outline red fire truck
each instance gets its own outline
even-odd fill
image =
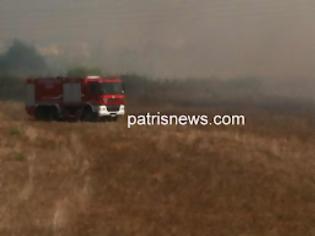
[[[125,96],[121,78],[117,77],[88,76],[83,78],[56,77],[54,78],[33,78],[27,79],[26,89],[27,93],[26,108],[27,113],[37,119],[44,120],[65,120],[70,119],[77,120],[94,121],[103,118],[109,120],[117,120],[118,117],[125,114]]]

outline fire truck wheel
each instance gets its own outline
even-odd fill
[[[81,120],[83,121],[87,121],[91,122],[96,121],[97,117],[96,113],[91,110],[91,108],[85,108],[82,113],[82,117]]]
[[[59,117],[57,109],[55,107],[45,106],[41,106],[36,109],[35,114],[36,119],[44,121],[55,121],[59,119]]]
[[[59,116],[58,111],[55,107],[53,107],[50,109],[49,116],[49,120],[52,121],[57,121],[59,120]]]
[[[35,118],[38,120],[44,120],[45,118],[43,110],[41,107],[37,107],[39,108],[36,108],[35,113]]]

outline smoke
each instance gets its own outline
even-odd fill
[[[195,1],[181,0],[132,0],[109,1],[93,0],[88,1],[80,0],[30,0],[26,1],[10,0],[1,0],[0,5],[0,48],[3,52],[3,45],[17,38],[35,45],[39,52],[47,57],[47,61],[60,71],[75,65],[86,65],[92,67],[100,67],[104,72],[121,74],[134,73],[160,78],[208,78],[212,77],[223,78],[267,78],[270,91],[281,92],[294,96],[314,96],[315,29],[313,25],[315,18],[315,3],[308,0],[230,0],[199,0]]]
[[[279,78],[313,77],[315,70],[312,62],[315,58],[315,30],[313,26],[315,3],[305,0],[298,1],[292,0],[260,1],[256,0],[208,1],[162,0],[158,1],[136,0],[107,1],[93,0],[89,1],[75,0],[58,1],[42,0],[34,0],[22,1],[12,0],[1,2],[1,29],[0,41],[5,41],[13,38],[18,38],[32,42],[42,48],[54,48],[53,52],[64,51],[62,55],[72,62],[85,60],[91,64],[101,66],[108,70],[116,72],[137,72],[143,74],[149,74],[161,77],[168,76],[182,77],[199,76],[218,76],[223,77],[252,76]]]

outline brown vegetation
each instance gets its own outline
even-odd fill
[[[229,127],[224,128],[184,127],[139,127],[128,129],[124,120],[114,123],[46,123],[29,120],[24,114],[23,107],[19,104],[0,103],[0,235],[23,235],[27,236],[42,235],[140,235],[269,235],[315,235],[315,128],[314,119],[311,115],[291,116],[261,113],[249,114],[247,126],[241,128]]]

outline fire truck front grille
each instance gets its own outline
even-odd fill
[[[107,106],[107,110],[110,112],[115,112],[119,111],[120,107],[120,105],[115,105],[117,106]]]

